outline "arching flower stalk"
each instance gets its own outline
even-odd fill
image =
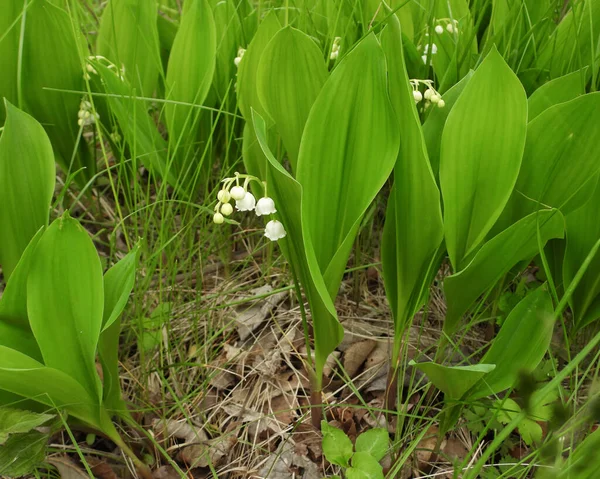
[[[233,207],[230,202],[231,200],[235,201],[235,209],[240,212],[254,211],[257,216],[269,216],[277,212],[274,200],[267,196],[267,183],[254,176],[246,174],[240,174],[236,172],[233,177],[223,179],[223,186],[217,194],[217,203],[214,209],[213,222],[216,224],[222,224],[226,216],[230,216],[233,212]],[[276,241],[286,236],[286,232],[282,222],[275,220],[270,220],[265,227],[264,236],[272,241]],[[264,190],[264,196],[257,201],[252,193],[248,190],[249,184],[254,181],[259,184]],[[243,180],[242,184],[239,183]]]

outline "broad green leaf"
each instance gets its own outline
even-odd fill
[[[104,305],[103,324],[98,345],[98,352],[103,372],[103,403],[107,409],[126,412],[126,409],[121,399],[121,392],[118,366],[119,338],[121,327],[120,315],[125,307],[134,286],[137,261],[139,250],[139,243],[122,259],[107,271],[104,276]]]
[[[356,452],[364,452],[369,454],[378,461],[382,459],[388,451],[390,443],[390,438],[387,429],[381,428],[374,428],[361,433],[356,439],[355,448]]]
[[[392,361],[396,361],[400,346],[400,339],[408,322],[421,306],[429,289],[429,284],[438,267],[438,251],[443,240],[443,226],[439,191],[429,164],[421,127],[403,58],[401,33],[398,20],[393,14],[381,36],[382,46],[387,58],[391,100],[400,124],[400,148],[395,167],[393,190],[389,197],[384,228],[381,252],[386,291],[395,322],[395,343]],[[423,218],[428,218],[428,222],[423,222]]]
[[[566,247],[563,264],[563,280],[565,290],[571,284],[577,272],[584,262],[600,236],[600,217],[598,213],[598,206],[600,202],[600,182],[591,199],[582,207],[566,216]],[[570,298],[570,304],[573,311],[575,325],[576,329],[580,329],[600,317],[600,309],[597,301],[600,296],[600,255],[596,255]]]
[[[527,99],[520,82],[495,49],[490,52],[466,86],[449,115],[443,131],[440,160],[440,180],[444,206],[444,223],[446,243],[451,262],[455,271],[462,269],[465,257],[472,253],[481,243],[500,215],[510,196],[518,175],[525,141],[527,114]]]
[[[239,64],[236,87],[239,108],[246,121],[243,133],[243,161],[248,173],[261,178],[266,176],[267,161],[257,141],[252,122],[252,110],[256,111],[267,123],[268,127],[272,126],[272,121],[260,101],[258,94],[257,73],[260,60],[264,50],[272,38],[280,30],[281,25],[274,10],[271,10],[262,21]],[[271,137],[268,142],[271,144]]]
[[[446,104],[444,108],[432,108],[423,125],[422,129],[432,170],[437,182],[439,183],[440,151],[442,139],[442,135],[446,121],[456,102],[472,77],[474,72],[472,70],[442,96]]]
[[[236,6],[239,2],[234,2],[234,0],[222,0],[213,5],[213,13],[216,30],[217,45],[215,70],[213,78],[213,86],[216,91],[218,97],[222,102],[226,95],[230,98],[234,97],[234,90],[235,76],[237,72],[237,68],[232,60],[237,56],[238,49],[242,43],[242,27]]]
[[[135,276],[138,256],[140,249],[139,242],[132,250],[105,273],[104,278],[104,315],[102,325],[102,330],[106,330],[113,323],[118,319],[126,305],[133,288],[135,281]]]
[[[289,156],[292,172],[296,170],[298,156],[303,130],[311,108],[327,77],[328,73],[321,51],[314,41],[304,33],[289,26],[279,31],[271,40],[263,51],[256,74],[258,96],[262,105],[274,121]]]
[[[367,452],[361,452],[357,451],[352,458],[352,467],[346,470],[346,477],[349,479],[384,479],[383,470],[377,459]]]
[[[248,123],[252,123],[252,118],[251,109],[253,109],[263,117],[265,121],[269,121],[269,117],[261,103],[258,94],[258,90],[257,75],[260,59],[267,45],[280,29],[281,25],[274,10],[271,10],[261,22],[257,31],[249,45],[239,65],[237,83],[238,106],[242,114]]]
[[[3,72],[0,76],[0,99],[4,98],[8,101],[14,104],[18,104],[18,92],[17,81],[18,59],[20,28],[20,19],[25,3],[15,0],[11,0],[3,3],[2,8],[2,15],[0,15],[0,58],[2,58]],[[0,126],[2,126],[6,118],[6,114],[4,102],[0,102]]]
[[[217,42],[215,25],[211,9],[207,0],[186,0],[181,22],[171,50],[166,77],[166,99],[196,105],[203,105],[211,85],[215,68]],[[186,150],[192,146],[187,144],[193,142],[195,130],[201,110],[197,107],[166,102],[165,107],[166,121],[169,133],[170,146],[173,151],[179,146],[183,145]]]
[[[37,413],[21,409],[17,409],[5,407],[0,407],[0,446],[6,442],[10,435],[19,434],[28,432],[35,428],[44,424],[54,417],[54,415]]]
[[[481,364],[465,366],[446,366],[432,362],[427,362],[417,363],[411,360],[408,364],[415,367],[427,375],[428,379],[440,390],[446,395],[446,399],[457,400],[461,398],[479,381],[487,374],[494,370],[496,366],[493,364]]]
[[[72,20],[67,12],[45,0],[33,0],[28,7],[23,38],[22,73],[22,107],[44,126],[53,145],[57,161],[65,172],[73,173],[86,167],[76,178],[81,185],[90,180],[95,173],[95,163],[86,142],[79,138],[80,129],[77,123],[77,116],[80,106],[81,96],[70,92],[49,90],[48,88],[77,91],[85,91],[85,86],[81,58],[89,55],[83,37],[73,27]]]
[[[156,89],[162,69],[161,63],[157,21],[157,3],[153,0],[110,0],[102,14],[97,41],[97,52],[108,59],[119,69],[124,68],[126,77],[135,88],[138,96],[150,97]]]
[[[149,113],[148,115],[146,102],[136,96],[126,80],[122,79],[117,73],[98,62],[91,62],[102,80],[105,90],[108,95],[107,99],[110,109],[114,115],[132,154],[140,160],[147,169],[173,186],[177,186],[178,182],[173,172],[169,170],[166,157],[167,147],[166,141],[162,137]]]
[[[324,419],[321,423],[321,430],[323,437],[322,445],[323,453],[328,461],[341,467],[349,467],[349,461],[353,453],[353,446],[351,441],[347,435],[341,430],[328,424]]]
[[[563,214],[567,214],[584,204],[592,194],[600,164],[597,159],[600,155],[600,142],[596,141],[600,133],[600,92],[581,96],[570,101],[556,105],[546,110],[529,123],[527,130],[527,140],[521,170],[511,199],[499,223],[503,225],[515,221],[536,210],[539,202],[543,207],[559,208]]]
[[[75,417],[95,427],[101,428],[99,397],[92,397],[81,384],[67,374],[57,369],[45,366],[31,358],[15,350],[0,345],[0,384],[2,389],[27,398],[54,408],[62,408]]]
[[[90,236],[77,221],[65,214],[50,225],[40,240],[34,254],[27,283],[27,306],[30,324],[43,356],[45,365],[62,371],[80,383],[93,398],[100,395],[100,381],[95,367],[96,349],[102,324],[103,306],[103,287],[101,263]]]
[[[30,476],[35,470],[35,468],[41,464],[45,458],[49,435],[38,431],[33,431],[26,433],[12,436],[6,443],[0,446],[0,476],[9,478],[14,477]]]
[[[5,127],[0,140],[0,220],[0,265],[2,265],[5,280],[9,279],[28,244],[40,228],[48,224],[49,211],[55,184],[55,164],[50,142],[42,126],[32,117],[18,109],[9,103],[5,102],[8,115]]]
[[[490,348],[480,362],[487,364],[495,364],[496,368],[485,376],[468,394],[469,399],[475,400],[485,396],[496,394],[514,386],[520,372],[531,372],[535,369],[546,353],[552,337],[554,322],[552,301],[550,295],[543,286],[528,295],[511,311],[493,342]]]
[[[346,54],[325,83],[310,112],[301,141],[296,179],[302,186],[302,225],[305,247],[309,241],[313,246],[316,259],[332,297],[336,295],[361,218],[389,176],[396,160],[399,147],[399,126],[387,93],[386,63],[384,54],[374,34],[370,34]]]
[[[586,70],[580,70],[552,80],[546,83],[536,90],[528,99],[528,121],[530,122],[546,110],[555,105],[569,101],[581,95],[585,94],[586,74]]]
[[[444,283],[444,290],[448,307],[443,330],[450,335],[454,332],[462,315],[474,304],[478,297],[494,286],[513,266],[522,261],[527,261],[534,257],[538,252],[537,230],[539,226],[542,245],[552,238],[561,238],[564,234],[564,217],[556,210],[541,210],[522,219],[485,243],[465,268],[459,272],[445,278]]]
[[[278,211],[275,217],[280,220],[286,229],[287,235],[278,242],[292,269],[295,278],[299,279],[307,297],[313,318],[319,317],[319,321],[313,321],[315,341],[315,361],[316,379],[319,385],[322,377],[322,369],[330,352],[340,343],[343,337],[343,329],[338,320],[336,310],[326,284],[318,266],[311,244],[305,244],[301,220],[302,187],[283,167],[273,155],[267,143],[266,125],[261,116],[254,111],[254,125],[259,145],[267,159],[267,182],[269,186],[269,194],[275,200]]]

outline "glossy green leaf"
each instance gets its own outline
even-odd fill
[[[440,151],[442,139],[442,135],[447,118],[464,89],[472,77],[474,72],[471,71],[451,88],[444,93],[443,97],[445,104],[445,108],[432,108],[422,128],[431,167],[436,180],[439,184]]]
[[[293,170],[295,172],[301,139],[310,110],[326,79],[328,74],[322,53],[314,41],[304,33],[291,27],[286,27],[279,31],[271,40],[264,50],[257,71],[257,91],[261,103],[273,120],[285,146]]]
[[[465,366],[446,366],[431,362],[417,363],[411,360],[409,364],[414,366],[421,371],[426,374],[431,383],[446,395],[446,399],[457,400],[461,398],[482,378],[487,374],[494,370],[496,366],[493,364],[481,364]]]
[[[600,217],[598,213],[598,206],[600,202],[600,184],[598,184],[592,197],[584,206],[566,216],[566,246],[563,264],[563,280],[565,290],[570,285],[578,271],[584,262],[600,236]],[[570,304],[573,311],[575,325],[576,329],[580,329],[600,317],[600,264],[600,256],[596,254],[570,299]]]
[[[462,269],[465,257],[473,252],[481,243],[500,215],[510,196],[518,175],[525,141],[527,118],[527,101],[523,87],[495,48],[488,55],[468,83],[448,116],[442,138],[440,162],[440,180],[444,206],[444,222],[446,243],[451,262],[455,270]]]
[[[36,401],[52,408],[63,408],[70,414],[93,426],[100,427],[100,406],[98,397],[92,397],[81,384],[67,374],[57,369],[48,367],[21,353],[0,345],[0,384],[2,389]]]
[[[32,258],[38,243],[43,233],[43,228],[40,228],[23,253],[0,299],[0,344],[17,350],[37,360],[42,360],[41,353],[31,330],[27,313],[27,279]]]
[[[443,239],[443,226],[439,191],[429,164],[421,127],[403,58],[401,34],[398,20],[393,14],[381,36],[382,46],[387,58],[391,100],[400,124],[400,147],[395,169],[393,190],[389,197],[383,234],[381,253],[386,292],[395,322],[395,345],[392,360],[396,361],[402,335],[407,324],[421,306],[429,289],[429,284],[438,267],[439,250]],[[423,218],[428,218],[428,222],[423,222]]]
[[[581,95],[573,100],[559,104],[546,110],[529,123],[527,130],[527,139],[522,165],[513,195],[499,223],[509,224],[536,210],[539,202],[544,207],[552,207],[560,209],[563,214],[568,214],[586,202],[592,194],[600,167],[600,162],[596,161],[600,154],[600,142],[596,141],[600,133],[600,93]]]
[[[17,72],[18,68],[18,59],[20,28],[20,17],[23,11],[24,3],[16,0],[10,0],[2,4],[2,15],[0,15],[0,59],[2,57],[3,73],[0,77],[0,99],[4,98],[8,101],[14,104],[18,104]],[[3,100],[0,104],[0,126],[3,125],[6,118],[6,112]]]
[[[569,101],[581,95],[585,94],[586,74],[585,70],[580,70],[557,78],[546,83],[536,90],[528,99],[528,121],[530,122],[546,110],[555,105]]]
[[[331,463],[343,467],[349,467],[349,461],[353,453],[353,446],[348,436],[340,429],[329,425],[324,419],[321,423],[321,431],[323,435],[322,448],[326,459]]]
[[[252,110],[256,111],[267,123],[268,127],[272,126],[272,121],[260,101],[258,94],[257,73],[260,59],[266,46],[281,27],[275,11],[271,10],[260,24],[239,65],[236,86],[238,102],[238,106],[246,121],[243,133],[243,160],[247,172],[260,178],[264,178],[266,174],[267,161],[257,141],[252,122]],[[270,146],[271,144],[271,134],[267,134]]]
[[[89,55],[84,39],[73,27],[71,18],[67,12],[46,0],[33,0],[28,7],[23,38],[22,73],[22,107],[44,126],[53,145],[57,161],[64,171],[73,173],[86,167],[76,178],[80,184],[85,184],[95,173],[95,163],[86,142],[79,138],[80,129],[77,123],[77,116],[80,106],[81,96],[70,92],[49,90],[48,88],[77,91],[85,91],[85,85],[81,58]]]
[[[97,53],[107,58],[119,69],[124,65],[126,77],[135,88],[138,96],[150,97],[156,89],[161,71],[162,71],[157,23],[157,3],[153,0],[110,0],[102,14],[97,41]]]
[[[329,354],[341,341],[343,337],[343,329],[338,320],[336,310],[322,274],[316,261],[314,250],[311,244],[306,245],[301,220],[302,187],[283,167],[277,160],[272,153],[267,142],[266,124],[260,115],[254,112],[254,127],[259,145],[267,159],[267,182],[269,186],[269,194],[276,203],[278,211],[276,217],[285,227],[287,235],[278,242],[293,271],[293,275],[299,280],[306,294],[313,318],[320,318],[313,322],[315,341],[315,360],[316,380],[319,385],[322,377],[322,370]]]
[[[390,438],[387,429],[383,428],[373,428],[361,433],[356,439],[355,448],[356,452],[364,452],[369,454],[379,462],[387,454],[390,444]]]
[[[549,346],[552,336],[554,325],[554,312],[551,298],[544,286],[529,294],[513,309],[504,322],[492,345],[480,362],[487,364],[495,364],[496,368],[490,372],[468,392],[469,399],[475,400],[485,396],[496,394],[514,386],[521,372],[531,373],[543,358]]]
[[[95,364],[97,343],[102,324],[103,304],[103,288],[101,264],[92,240],[80,224],[66,214],[52,223],[45,232],[39,242],[34,254],[27,283],[27,306],[30,324],[43,356],[45,365],[64,372],[80,383],[93,398],[100,395],[100,384]]]
[[[253,109],[269,123],[270,118],[261,103],[258,94],[258,90],[257,75],[260,59],[267,45],[275,35],[281,28],[281,25],[274,10],[271,10],[261,22],[257,31],[249,45],[239,65],[237,83],[238,106],[242,114],[248,123],[252,123],[252,118],[251,109]]]
[[[316,258],[332,297],[337,293],[350,250],[362,216],[389,176],[397,158],[399,146],[399,126],[387,93],[386,63],[384,54],[374,35],[368,35],[342,59],[325,84],[311,110],[301,142],[296,179],[303,187],[302,208],[302,224],[305,246],[309,241],[313,245]]]
[[[5,279],[9,279],[27,245],[41,227],[48,224],[49,211],[55,184],[55,164],[51,144],[42,126],[32,117],[6,102],[6,107],[8,115],[4,131],[0,139],[0,223],[0,259]]]
[[[377,459],[367,452],[361,452],[357,451],[352,458],[352,467],[346,470],[346,477],[349,479],[384,479],[383,470]]]
[[[494,286],[511,268],[521,261],[527,261],[534,257],[538,252],[537,230],[539,226],[542,245],[552,238],[561,238],[564,234],[564,217],[556,210],[543,210],[538,213],[534,213],[519,221],[485,243],[465,268],[459,272],[445,278],[444,283],[444,290],[448,307],[443,330],[448,334],[452,334],[455,330],[461,317],[475,302],[477,298]]]
[[[186,0],[185,7],[179,28],[172,47],[166,77],[166,99],[196,105],[203,105],[211,85],[215,68],[217,42],[215,25],[211,9],[207,0]],[[201,111],[198,107],[171,103],[165,103],[165,109],[166,121],[169,132],[169,137],[172,150],[179,146],[190,147],[188,143],[193,142],[195,129]]]
[[[108,410],[126,411],[121,398],[121,392],[118,363],[119,339],[121,328],[120,315],[125,307],[134,286],[139,247],[139,243],[122,259],[107,271],[104,276],[104,303],[103,324],[98,345],[98,352],[103,372],[103,402]]]

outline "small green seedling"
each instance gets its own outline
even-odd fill
[[[389,448],[389,436],[387,430],[382,428],[375,428],[364,432],[357,437],[354,447],[349,437],[341,430],[330,425],[325,421],[321,421],[321,428],[323,439],[323,453],[328,461],[343,468],[343,475],[348,479],[384,479],[383,470],[379,462],[383,459]],[[336,478],[341,476],[332,476]]]

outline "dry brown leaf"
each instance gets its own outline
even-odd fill
[[[424,436],[418,444],[415,450],[415,454],[417,462],[417,466],[419,470],[423,470],[429,463],[437,442],[439,429],[436,425],[431,425],[428,429]],[[443,449],[445,440],[440,447]]]
[[[229,436],[216,438],[205,443],[195,444],[182,448],[178,456],[179,459],[191,468],[201,467],[216,466],[220,464],[236,442],[237,438],[230,434]]]
[[[153,472],[154,479],[180,479],[180,476],[175,470],[172,466],[165,465],[160,467]]]
[[[120,479],[109,463],[104,460],[91,456],[86,457],[86,461],[94,475],[98,479]]]
[[[456,459],[462,461],[468,456],[468,451],[464,445],[459,439],[452,437],[447,439],[445,444],[442,450],[445,456],[452,461]]]
[[[89,479],[89,475],[73,462],[69,457],[65,456],[54,456],[46,459],[46,461],[55,467],[59,472],[61,479]]]
[[[240,340],[243,341],[249,337],[263,322],[280,303],[284,300],[288,293],[286,292],[282,292],[258,299],[249,306],[246,304],[235,309],[235,319],[236,327]],[[257,296],[261,296],[269,293],[274,289],[268,284],[258,288],[254,289],[250,291],[251,295],[248,297]]]
[[[373,351],[377,344],[375,340],[362,340],[364,341],[357,342],[351,345],[345,352],[343,364],[345,370],[349,377],[354,377],[369,355]]]
[[[339,351],[334,351],[329,355],[323,368],[323,375],[327,377],[329,377],[331,374],[333,370],[337,365],[337,362],[341,356],[341,352]]]
[[[284,426],[283,429],[292,423],[297,416],[298,402],[296,395],[289,395],[283,394],[274,398],[268,403],[265,404],[264,411],[267,414],[273,414],[278,421]]]
[[[292,441],[288,441],[281,444],[277,450],[268,459],[258,472],[258,477],[262,479],[295,479],[299,477],[306,479],[317,479],[322,477],[316,464],[303,454],[297,454],[296,449]]]
[[[185,420],[167,420],[155,419],[152,423],[152,427],[155,435],[166,439],[172,437],[183,440],[186,442],[195,442],[193,443],[208,441],[208,436],[202,428],[197,426],[191,425]]]

